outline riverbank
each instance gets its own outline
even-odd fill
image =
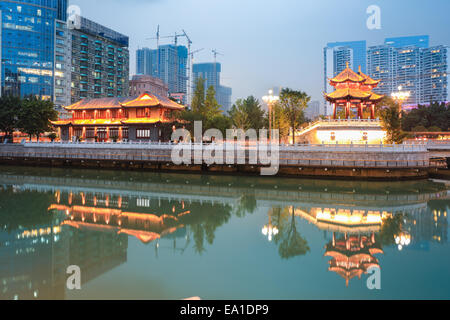
[[[258,158],[253,162],[253,155],[260,155],[262,151],[258,146],[244,148],[242,154],[236,151],[224,164],[213,164],[218,152],[225,155],[228,150],[225,145],[217,145],[212,156],[210,145],[191,144],[187,146],[189,154],[188,164],[175,164],[172,160],[172,154],[176,144],[129,143],[24,143],[26,144],[0,145],[0,164],[15,165],[40,166],[126,170],[141,170],[145,171],[240,175],[260,175],[262,168],[278,167],[277,176],[286,177],[296,177],[333,178],[359,180],[400,180],[428,178],[430,163],[427,149],[421,145],[311,145],[281,146],[277,149],[278,157],[273,157],[276,163],[265,163]]]

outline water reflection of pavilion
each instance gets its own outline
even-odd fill
[[[332,241],[325,246],[326,251],[324,255],[332,258],[329,262],[329,271],[336,273],[345,279],[347,287],[351,278],[358,277],[360,280],[362,275],[367,273],[370,268],[380,268],[378,259],[374,257],[374,254],[382,254],[383,252],[380,244],[376,241],[374,232],[370,235],[345,235],[338,238],[334,232]]]

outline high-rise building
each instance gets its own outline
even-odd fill
[[[220,77],[221,69],[221,63],[201,63],[193,65],[193,83],[195,84],[198,78],[202,77],[205,81],[205,91],[211,86],[213,86],[216,92],[216,99],[218,103],[221,107],[224,112],[228,111],[231,107],[231,103],[232,89],[221,85]]]
[[[159,78],[166,83],[169,89],[169,94],[181,97],[182,102],[186,104],[187,84],[188,76],[187,72],[188,54],[188,49],[184,46],[177,46],[169,44],[170,45],[162,45],[157,49],[142,48],[136,51],[136,73]]]
[[[128,96],[129,90],[129,38],[126,36],[83,17],[80,17],[80,25],[71,29],[72,51],[72,88],[71,99],[73,103],[85,98],[119,97]]]
[[[310,120],[313,120],[320,116],[320,101],[311,101],[306,109],[304,113],[306,118]]]
[[[161,79],[147,75],[135,75],[130,82],[130,96],[139,96],[144,93],[147,92],[158,95],[164,97],[168,97],[168,86]]]
[[[366,56],[367,52],[366,45],[366,41],[353,41],[349,42],[340,42],[328,43],[324,50],[324,91],[328,93],[334,90],[329,86],[328,79],[335,77],[345,69],[348,63],[354,70],[358,70],[361,66],[361,71],[365,73],[366,71]],[[327,116],[331,112],[331,108],[328,103],[324,101],[324,111]]]
[[[385,44],[395,48],[401,48],[405,47],[412,46],[420,48],[428,48],[429,46],[429,36],[427,35],[421,35],[419,36],[408,36],[402,37],[386,38],[385,40]]]
[[[0,94],[7,94],[20,96],[33,95],[52,100],[58,105],[70,103],[70,54],[66,22],[67,0],[43,0],[11,1],[1,0],[0,5],[0,41],[1,45],[0,52],[1,67],[0,80]]]
[[[400,87],[402,91],[408,91],[411,95],[405,103],[407,105],[425,104],[431,101],[446,101],[448,96],[448,55],[446,46],[441,46],[429,47],[429,36],[413,36],[409,37],[386,38],[384,45],[374,46],[368,48],[368,75],[375,79],[380,79],[382,83],[373,91],[379,94],[389,96]]]
[[[422,89],[420,93],[420,103],[425,103],[433,101],[444,102],[448,100],[448,70],[449,62],[448,47],[441,45],[423,49],[421,51],[421,68],[423,76],[421,79],[421,85]]]

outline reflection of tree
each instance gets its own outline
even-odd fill
[[[232,208],[227,205],[202,204],[194,203],[189,207],[191,214],[183,216],[181,222],[185,225],[189,226],[193,234],[195,249],[201,255],[205,250],[204,246],[205,238],[209,245],[212,245],[215,238],[215,232],[217,228],[228,222],[231,216]]]
[[[52,220],[52,216],[47,210],[52,200],[52,194],[32,191],[22,191],[18,192],[11,188],[7,188],[0,191],[0,225],[3,226],[10,232],[17,229],[21,226],[25,228],[31,228],[40,225],[50,224]]]
[[[235,211],[236,216],[240,217],[244,217],[247,213],[252,214],[255,210],[257,206],[257,204],[256,199],[254,195],[246,194],[244,194],[240,199],[239,205]]]
[[[401,230],[402,226],[402,221],[406,215],[402,214],[396,214],[391,217],[384,219],[381,229],[380,233],[376,235],[377,242],[384,246],[395,245],[395,235],[399,234]]]
[[[278,224],[279,233],[274,238],[275,243],[279,245],[279,254],[282,259],[289,259],[298,256],[304,255],[310,251],[310,249],[307,242],[301,235],[297,230],[296,221],[293,207],[291,207],[291,213],[289,213],[289,208],[285,208],[282,213],[280,209],[274,209],[274,218],[281,224]]]

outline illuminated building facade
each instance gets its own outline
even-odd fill
[[[1,64],[1,74],[0,78],[1,88],[1,94],[20,96],[33,95],[54,101],[56,105],[63,105],[70,102],[70,55],[68,33],[66,22],[67,0],[30,0],[26,1],[0,1],[0,9],[1,25],[0,30],[1,48],[0,52]]]
[[[58,128],[59,135],[64,142],[75,138],[83,140],[94,141],[128,140],[135,141],[169,141],[173,127],[178,123],[177,119],[173,118],[172,111],[184,110],[184,106],[176,103],[166,97],[159,96],[148,93],[145,93],[137,97],[115,98],[85,99],[64,108],[73,114],[71,119],[63,119],[51,123]]]
[[[379,80],[375,80],[363,73],[360,68],[358,73],[356,73],[350,69],[347,62],[347,68],[335,77],[329,80],[331,86],[335,88],[334,92],[325,95],[326,100],[332,104],[333,110],[333,118],[337,119],[337,109],[340,107],[344,108],[346,119],[350,118],[352,108],[356,108],[357,112],[356,118],[360,119],[364,118],[363,112],[365,108],[370,108],[370,118],[375,120],[375,104],[381,100],[383,96],[374,93],[371,91],[379,85]]]
[[[429,47],[429,36],[414,36],[409,37],[387,38],[383,45],[369,47],[367,55],[368,63],[368,73],[371,77],[381,80],[379,86],[373,90],[378,94],[390,95],[398,90],[397,88],[401,86],[403,91],[407,91],[410,95],[404,105],[428,104],[430,101],[445,102],[448,98],[448,47],[441,45]]]
[[[71,104],[83,99],[88,98],[121,97],[127,97],[129,89],[129,53],[128,48],[129,42],[129,38],[124,35],[98,24],[83,17],[80,17],[80,26],[71,30],[72,54],[72,79]]]

